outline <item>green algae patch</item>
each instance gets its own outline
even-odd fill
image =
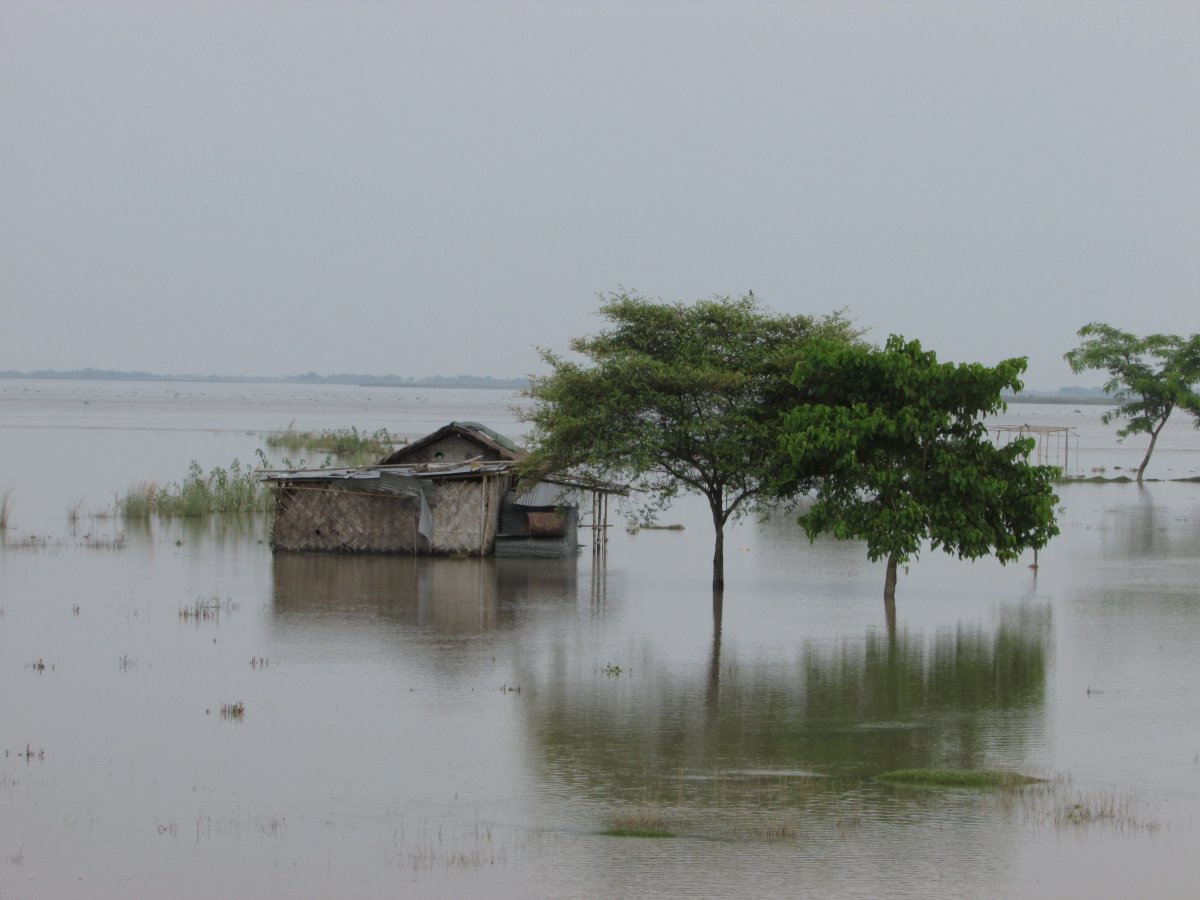
[[[676,834],[668,831],[652,829],[618,828],[611,828],[600,833],[602,836],[613,837],[636,838],[675,838]]]
[[[876,780],[890,783],[919,786],[944,787],[994,788],[1014,788],[1042,782],[1042,779],[1015,772],[991,770],[916,769],[890,771],[876,776]]]

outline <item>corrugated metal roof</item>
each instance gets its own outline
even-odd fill
[[[514,500],[514,504],[526,507],[546,507],[569,506],[578,505],[579,492],[572,487],[543,481],[539,481],[528,489],[521,492]]]
[[[379,478],[380,470],[365,468],[329,468],[327,469],[297,470],[284,470],[266,471],[260,474],[261,480],[270,482],[275,481],[340,480],[351,480],[360,481],[375,480]]]
[[[492,461],[477,460],[444,464],[438,463],[297,470],[275,470],[262,472],[260,478],[267,482],[301,481],[377,480],[382,472],[395,473],[399,475],[423,479],[454,478],[500,474],[510,471],[514,464],[508,460]]]
[[[517,465],[515,460],[487,460],[478,459],[447,463],[416,463],[382,464],[370,466],[296,470],[273,470],[260,472],[260,480],[271,482],[362,480],[378,480],[380,472],[393,472],[399,475],[423,479],[465,478],[514,472]],[[558,501],[540,502],[553,492],[571,491],[575,494],[572,502],[577,502],[579,490],[627,496],[631,490],[629,486],[566,474],[555,474],[547,476],[532,487],[522,490],[518,504],[526,506],[558,506]],[[535,503],[523,499],[527,494],[539,501]]]

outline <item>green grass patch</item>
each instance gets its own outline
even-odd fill
[[[979,770],[929,769],[893,770],[876,776],[876,780],[891,783],[922,786],[963,787],[982,788],[1013,788],[1038,783],[1043,779],[1008,771]]]
[[[198,518],[212,515],[245,514],[268,511],[273,508],[274,498],[269,489],[260,481],[254,469],[248,465],[244,466],[235,458],[228,468],[216,467],[205,474],[198,462],[192,460],[187,477],[181,482],[162,485],[146,481],[130,488],[117,502],[118,514],[127,519],[147,519],[153,515],[163,518]],[[265,469],[269,467],[260,450],[260,462]]]
[[[362,465],[374,463],[393,452],[397,445],[407,442],[383,428],[370,433],[360,432],[354,427],[347,429],[331,429],[319,431],[296,431],[289,426],[286,430],[270,433],[266,438],[267,448],[294,453],[324,453],[350,465]]]
[[[659,810],[651,808],[630,810],[613,815],[608,822],[608,828],[601,832],[602,836],[639,838],[673,838],[677,835],[669,829],[667,819]]]

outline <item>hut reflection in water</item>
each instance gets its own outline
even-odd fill
[[[575,601],[577,559],[511,559],[309,554],[280,554],[273,557],[274,609],[278,617],[300,617],[313,614],[367,614],[392,624],[428,627],[447,634],[482,633],[511,623],[528,603]]]

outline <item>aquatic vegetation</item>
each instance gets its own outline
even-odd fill
[[[244,719],[245,713],[245,704],[241,700],[233,703],[223,703],[220,708],[220,717],[223,719],[240,720]]]
[[[98,536],[89,534],[84,536],[80,541],[80,546],[92,549],[124,549],[127,545],[127,538],[124,531],[112,536]]]
[[[71,500],[67,508],[67,515],[68,523],[73,527],[77,525],[82,515],[82,509],[84,501],[82,497],[78,497]]]
[[[911,769],[887,772],[876,776],[876,780],[893,783],[922,786],[965,787],[987,788],[991,787],[1010,788],[1040,783],[1043,779],[1007,771],[985,770]]]
[[[0,529],[0,539],[5,547],[20,549],[44,549],[54,546],[61,546],[61,541],[52,544],[51,539],[47,536],[32,534],[27,534],[19,538],[13,539],[9,538],[5,529]]]
[[[6,489],[0,492],[0,530],[4,530],[8,528],[9,520],[11,509],[11,489]]]
[[[220,606],[204,600],[197,600],[192,606],[179,609],[179,618],[187,622],[215,621],[219,619]]]
[[[605,836],[620,837],[653,838],[672,838],[677,836],[668,826],[668,821],[662,812],[654,809],[641,809],[617,814],[611,817],[605,830],[600,833]]]
[[[113,549],[118,550],[125,549],[128,545],[125,533],[121,532],[111,536],[87,534],[74,541],[70,541],[48,535],[28,534],[16,539],[11,539],[0,529],[0,539],[5,547],[26,550],[53,550],[58,551],[71,546],[102,550]]]
[[[758,840],[777,841],[788,840],[796,837],[797,831],[793,823],[785,819],[779,819],[760,825],[753,826],[750,830],[750,836]]]
[[[178,837],[178,823],[175,819],[169,822],[161,822],[155,817],[154,825],[156,832],[160,835],[165,835],[173,837]]]
[[[252,816],[250,820],[252,827],[261,834],[268,837],[277,837],[283,834],[286,829],[286,818],[274,813]]]
[[[216,467],[206,474],[197,461],[193,460],[184,482],[160,485],[155,482],[143,482],[130,488],[117,502],[118,513],[126,519],[145,519],[154,514],[162,518],[178,518],[201,517],[216,514],[244,514],[268,511],[273,508],[273,495],[259,479],[254,469],[234,459],[228,468]],[[264,469],[269,467],[265,457],[260,453],[260,463]]]
[[[610,828],[601,832],[602,836],[615,837],[654,838],[673,838],[677,836],[675,833],[667,831],[648,830],[627,828]]]
[[[192,605],[183,607],[179,611],[179,618],[186,622],[198,623],[209,621],[218,622],[220,613],[223,609],[230,613],[238,608],[239,604],[231,599],[222,600],[218,597],[196,599]]]
[[[1060,776],[1020,795],[1021,806],[1026,816],[1034,823],[1041,826],[1052,825],[1056,828],[1106,827],[1122,831],[1157,831],[1164,826],[1153,814],[1146,801],[1131,791],[1119,792],[1113,789],[1083,789],[1074,787],[1070,776]]]
[[[472,823],[433,824],[423,819],[411,834],[403,821],[389,827],[394,847],[387,853],[389,865],[401,864],[415,872],[429,872],[435,869],[456,870],[480,869],[508,861],[511,852],[526,853],[532,845],[542,839],[544,832],[505,829],[499,834],[502,843],[498,844],[493,833],[494,823],[489,820],[482,820],[477,816]]]
[[[373,463],[393,452],[397,445],[408,442],[383,428],[370,433],[360,432],[355,426],[348,429],[330,429],[319,431],[294,431],[289,424],[287,429],[269,434],[264,441],[269,449],[284,449],[289,452],[316,452],[328,454],[344,462],[354,465]]]

